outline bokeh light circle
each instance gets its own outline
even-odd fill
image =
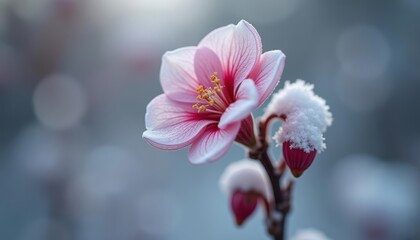
[[[36,86],[33,97],[33,103],[35,114],[39,121],[48,128],[56,130],[65,130],[78,125],[87,110],[87,98],[84,90],[80,83],[70,77],[63,75],[52,75],[43,80]]]
[[[367,25],[356,25],[345,30],[339,37],[337,44],[337,56],[341,66],[341,69],[346,73],[359,78],[375,79],[383,75],[390,62],[391,56],[391,50],[389,42],[381,32],[375,27]]]

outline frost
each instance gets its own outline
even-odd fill
[[[264,169],[260,163],[244,159],[230,164],[225,170],[220,179],[220,186],[222,190],[225,194],[230,195],[236,190],[249,191],[254,191],[258,192],[262,194],[269,200],[273,199],[268,177]]]
[[[302,148],[306,153],[314,149],[321,153],[326,147],[323,135],[327,128],[332,122],[332,115],[327,105],[325,100],[320,97],[313,92],[314,85],[305,83],[302,79],[292,83],[287,81],[284,88],[278,92],[274,94],[271,101],[268,105],[263,118],[266,118],[273,114],[286,116],[286,120],[273,138],[276,142],[277,146],[286,141],[291,141],[291,148]]]
[[[303,229],[305,230],[299,230],[295,237],[292,238],[292,240],[331,240],[321,232],[315,229]]]

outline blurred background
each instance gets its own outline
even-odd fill
[[[11,240],[104,240],[267,239],[261,210],[240,229],[235,227],[226,196],[219,190],[219,178],[227,164],[244,157],[244,150],[235,145],[219,162],[197,166],[188,163],[186,149],[178,151],[162,151],[149,146],[143,139],[145,107],[150,100],[162,92],[159,81],[160,58],[165,51],[196,44],[211,30],[244,19],[253,24],[262,36],[263,50],[281,49],[287,56],[286,66],[279,88],[288,80],[300,78],[315,84],[315,92],[326,99],[334,116],[333,126],[328,129],[326,136],[327,150],[318,156],[311,168],[296,182],[294,194],[293,209],[288,222],[287,235],[292,236],[301,228],[317,228],[334,240],[420,240],[420,126],[420,80],[420,30],[420,0],[376,1],[357,0],[347,1],[319,0],[233,0],[229,1],[159,0],[0,0],[0,239]]]

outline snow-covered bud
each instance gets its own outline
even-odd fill
[[[292,171],[293,175],[300,176],[311,164],[316,154],[322,152],[326,147],[323,135],[327,128],[332,122],[332,115],[324,99],[316,95],[313,91],[313,85],[305,83],[302,79],[292,83],[287,81],[283,89],[273,95],[272,99],[267,108],[263,117],[265,119],[272,115],[278,116],[285,121],[275,134],[273,138],[276,142],[278,146],[283,145],[283,152],[286,163]]]
[[[259,199],[261,203],[267,204],[272,201],[273,196],[268,177],[264,169],[260,163],[249,160],[240,160],[229,165],[225,170],[220,179],[220,186],[223,192],[230,198],[231,208],[235,217],[237,225],[241,225],[252,214],[258,205]]]
[[[291,239],[294,240],[331,240],[325,234],[315,229],[304,229],[304,230],[297,231],[299,232]]]
[[[291,142],[287,141],[283,143],[283,153],[284,159],[286,163],[289,167],[292,173],[296,178],[302,175],[305,170],[311,165],[316,155],[317,151],[317,150],[314,149],[308,152],[300,148],[295,148],[291,147]]]
[[[233,214],[234,214],[237,225],[242,225],[248,217],[252,215],[257,206],[259,195],[252,192],[246,192],[239,190],[237,190],[232,194],[231,199],[231,207]]]

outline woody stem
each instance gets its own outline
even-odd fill
[[[271,211],[268,218],[267,224],[267,228],[268,232],[274,240],[285,240],[285,224],[288,213],[290,209],[290,202],[291,182],[284,188],[281,187],[280,183],[283,173],[281,169],[274,166],[267,151],[269,145],[266,139],[268,126],[271,120],[279,117],[273,115],[264,120],[259,122],[259,135],[258,139],[259,143],[259,148],[255,149],[249,153],[249,157],[260,161],[266,171],[271,183],[274,199],[274,206],[270,209]]]

